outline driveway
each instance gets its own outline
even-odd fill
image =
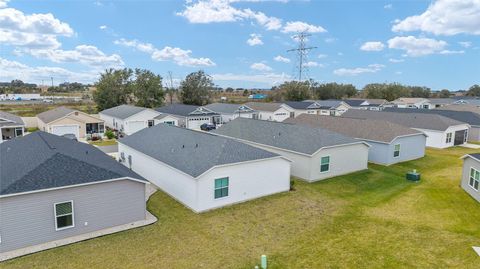
[[[110,145],[106,146],[95,146],[98,148],[103,151],[103,152],[108,154],[111,153],[117,153],[118,151],[118,145]]]

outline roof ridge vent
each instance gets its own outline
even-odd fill
[[[51,150],[55,150],[56,148],[56,147],[48,143],[48,142],[43,136],[41,133],[38,133],[39,136],[44,142]]]

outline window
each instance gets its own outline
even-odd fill
[[[223,197],[227,197],[229,192],[229,178],[227,177],[225,178],[223,178],[215,179],[215,186],[214,195],[215,199],[221,198]]]
[[[70,201],[66,202],[58,203],[54,204],[55,216],[55,227],[57,231],[65,229],[74,227],[74,218],[73,205],[73,201]]]
[[[23,128],[15,128],[15,137],[23,136]]]
[[[330,160],[330,156],[324,156],[326,157],[322,157],[321,160],[320,172],[328,172],[329,170]]]
[[[98,132],[100,133],[104,133],[104,123],[99,123],[98,126]]]
[[[447,144],[452,142],[452,133],[447,133],[446,138],[446,142]]]
[[[394,147],[394,152],[393,157],[399,157],[400,155],[400,144],[396,144]]]
[[[480,180],[480,172],[476,170],[473,168],[471,168],[469,181],[469,185],[474,189],[478,191],[479,190]]]
[[[148,127],[153,127],[154,125],[154,120],[148,120]]]
[[[168,125],[175,125],[175,122],[173,121],[165,121],[164,123]]]

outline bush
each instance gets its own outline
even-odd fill
[[[113,139],[115,136],[115,135],[112,130],[108,130],[105,132],[105,136],[109,139]]]
[[[295,191],[295,187],[294,184],[295,186],[295,181],[294,180],[290,180],[290,191]]]

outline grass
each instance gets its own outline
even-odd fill
[[[89,140],[89,144],[99,146],[108,146],[117,145],[117,140],[115,139],[102,139],[104,140],[90,141]]]
[[[0,104],[0,111],[8,112],[23,117],[33,117],[40,113],[53,109],[60,106],[64,106],[84,112],[90,114],[94,114],[98,112],[95,103],[90,103],[79,102],[75,103],[40,103],[30,104],[32,103],[24,104]]]
[[[459,186],[462,162],[457,158],[473,150],[461,148],[445,150],[428,149],[426,158],[388,167],[370,164],[370,170],[311,184],[297,181],[295,185],[296,191],[280,194],[201,214],[193,213],[162,192],[158,192],[151,197],[147,209],[159,218],[158,222],[152,225],[38,253],[3,263],[1,268],[218,268],[252,268],[259,263],[260,254],[268,254],[270,268],[478,268],[480,260],[470,246],[480,245],[480,205],[466,194]],[[422,180],[418,183],[407,182],[404,178],[405,172],[415,168],[422,173]]]

